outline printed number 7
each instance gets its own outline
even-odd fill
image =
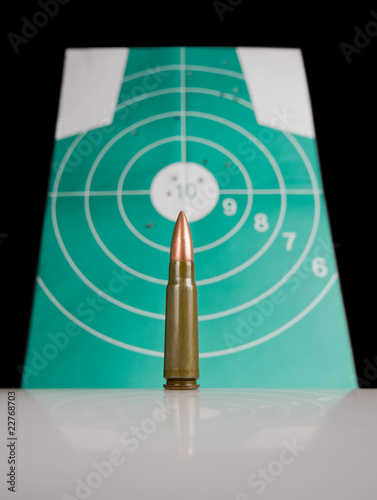
[[[297,233],[293,232],[283,232],[282,235],[283,238],[287,238],[286,249],[288,251],[292,250],[293,243],[297,235]]]

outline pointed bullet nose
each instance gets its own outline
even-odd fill
[[[185,214],[182,210],[178,216],[173,233],[171,246],[170,259],[171,262],[176,261],[193,261],[193,246],[191,234],[188,222]]]

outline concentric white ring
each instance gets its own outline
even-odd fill
[[[313,231],[315,229],[315,224],[313,225],[311,236],[313,235]],[[180,113],[174,113],[175,116]],[[298,151],[301,157],[302,156],[301,153]],[[305,252],[305,250],[307,249],[307,246],[304,251]],[[232,352],[234,352],[234,350],[231,350]],[[308,251],[309,251],[310,247],[309,247]],[[298,262],[298,260],[296,264],[297,265]],[[135,125],[131,126],[134,127]],[[189,115],[189,113],[186,114]],[[292,275],[294,271],[292,272]],[[209,353],[206,353],[206,354],[209,354]],[[300,263],[299,265],[302,264]],[[102,294],[101,296],[103,296]],[[218,355],[217,353],[216,355]],[[55,207],[56,210],[56,207]],[[54,227],[55,230],[55,227]],[[299,267],[299,266],[296,266]],[[132,311],[135,312],[135,311]],[[207,318],[204,318],[207,319]],[[296,148],[298,150],[298,149]],[[59,243],[60,244],[60,242]],[[241,103],[242,104],[242,103]],[[289,139],[290,140],[290,139]],[[296,146],[295,146],[296,147]],[[304,161],[305,162],[305,161]],[[316,232],[316,231],[315,232]],[[297,268],[296,269],[297,269]],[[209,318],[208,318],[209,319]]]
[[[186,142],[195,142],[204,144],[223,153],[229,159],[238,167],[244,177],[248,192],[248,201],[242,217],[232,230],[222,237],[209,244],[199,247],[194,248],[194,252],[196,253],[211,249],[223,243],[235,234],[236,234],[246,221],[250,213],[252,205],[252,183],[249,175],[242,163],[229,151],[222,146],[212,141],[197,137],[191,136],[186,136]],[[145,147],[135,154],[127,164],[120,177],[118,184],[118,206],[123,219],[130,231],[139,239],[150,246],[168,253],[170,252],[170,247],[160,245],[142,235],[132,224],[125,211],[122,201],[122,192],[125,179],[129,171],[134,164],[142,155],[159,146],[167,143],[181,140],[181,136],[173,136],[157,141]],[[90,191],[90,186],[85,190]]]
[[[288,280],[289,278],[301,264],[309,251],[315,236],[319,220],[319,213],[315,212],[315,219],[317,217],[317,224],[313,224],[312,232],[308,243],[300,257],[291,270],[276,284],[267,291],[257,297],[246,303],[231,309],[204,316],[200,316],[198,320],[207,320],[228,315],[251,306],[257,303],[272,293]],[[139,314],[144,315],[158,319],[164,319],[164,315],[153,313],[129,306],[122,302],[117,300],[101,291],[84,276],[74,263],[67,251],[61,239],[57,224],[56,215],[56,197],[53,197],[52,206],[52,212],[55,212],[53,219],[54,230],[64,255],[74,271],[86,284],[102,297],[123,308]],[[60,180],[65,164],[77,143],[81,140],[84,134],[78,136],[67,152],[60,166],[55,180],[53,192],[57,192]],[[302,149],[298,144],[293,137],[289,137],[289,134],[285,134],[295,147],[304,161],[313,184],[317,185],[315,176],[309,160]],[[135,123],[119,133],[110,140],[98,156],[95,162],[95,165],[120,135],[124,135],[134,129]],[[260,142],[251,134],[241,127],[235,125],[235,129],[240,129],[243,134],[251,140]],[[150,117],[141,121],[136,124],[138,126],[154,121],[155,117]],[[158,115],[159,118],[165,117],[176,116],[177,112],[171,112]],[[318,208],[319,197],[316,189],[314,193],[315,205],[315,209]],[[210,279],[205,283],[217,281],[218,277]],[[242,270],[240,266],[233,274]],[[134,273],[130,269],[128,265],[126,270]],[[247,261],[244,265],[250,265],[251,262]],[[194,113],[197,115],[202,115],[202,113]],[[229,276],[223,276],[222,279]],[[155,282],[158,282],[154,277]]]
[[[278,221],[273,232],[267,241],[259,251],[245,262],[236,268],[220,275],[197,281],[197,286],[213,283],[227,278],[245,269],[262,256],[271,245],[278,235],[285,216],[286,206],[286,190],[284,181],[277,162],[266,147],[251,133],[231,122],[215,115],[192,112],[186,112],[187,115],[203,117],[214,120],[229,126],[244,135],[258,147],[266,157],[273,168],[278,180],[282,201]],[[88,176],[86,185],[85,206],[86,215],[90,229],[101,249],[118,265],[129,272],[143,279],[160,284],[166,285],[166,281],[146,275],[134,270],[115,257],[105,245],[97,233],[90,215],[89,200],[90,185],[95,171],[100,161],[109,148],[109,144],[111,141],[111,146],[124,135],[128,128],[118,134],[105,146],[95,160]],[[124,208],[120,200],[123,185],[121,176],[118,186],[118,205],[124,220],[131,231],[144,242],[162,251],[169,252],[170,248],[153,242],[142,235],[133,226],[125,213]],[[195,249],[196,252],[207,250],[221,243],[236,233],[245,222],[247,218],[245,210],[243,217],[233,229],[225,236],[217,241]],[[193,139],[218,149],[235,162],[242,172],[244,171],[248,175],[241,162],[231,153],[221,146],[202,138],[187,137],[186,140]],[[173,112],[155,116],[132,125],[138,128],[155,119],[165,118],[169,116],[176,116],[178,112]],[[126,167],[122,174],[125,176],[134,162],[152,146],[148,145],[136,154]],[[160,145],[173,140],[180,140],[180,136],[169,137],[155,142]],[[251,209],[250,199],[248,201],[249,213]],[[247,177],[243,176],[247,183]]]
[[[284,325],[272,332],[254,341],[233,348],[216,351],[212,351],[199,354],[199,358],[219,357],[218,356],[231,354],[245,350],[254,346],[259,345],[279,335],[295,324],[308,314],[323,298],[330,290],[338,277],[338,273],[334,273],[323,289],[313,301],[300,313]],[[37,276],[37,281],[41,288],[52,303],[68,318],[80,327],[89,333],[109,343],[128,350],[157,357],[164,357],[163,352],[143,348],[124,343],[101,333],[87,325],[77,318],[64,307],[54,296],[46,286],[41,278]]]

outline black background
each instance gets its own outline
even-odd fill
[[[23,363],[36,270],[62,72],[64,49],[70,47],[181,46],[187,45],[297,47],[302,48],[309,84],[325,192],[357,371],[361,387],[377,387],[377,372],[365,371],[367,361],[377,365],[375,312],[376,308],[376,211],[377,185],[375,181],[377,112],[376,99],[377,35],[347,61],[341,49],[342,42],[355,46],[355,26],[364,31],[366,24],[372,20],[371,10],[377,11],[376,5],[366,3],[348,8],[288,7],[283,3],[278,4],[233,0],[223,1],[233,10],[225,10],[222,21],[212,1],[180,2],[107,1],[102,2],[70,0],[31,38],[15,52],[8,38],[9,31],[21,36],[24,15],[31,22],[35,13],[42,10],[37,0],[15,2],[2,8],[8,11],[2,38],[4,50],[2,80],[5,85],[1,100],[3,111],[1,117],[6,138],[2,143],[0,197],[0,274],[1,387],[19,387],[20,375],[16,367]]]

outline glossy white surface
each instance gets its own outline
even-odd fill
[[[180,392],[157,390],[17,390],[17,493],[8,492],[3,478],[0,497],[30,500],[76,499],[137,500],[157,499],[170,500],[246,500],[255,498],[301,500],[375,498],[377,453],[377,390],[220,390],[221,389]],[[6,440],[6,389],[0,392],[1,445],[0,462],[2,479],[8,470]]]

